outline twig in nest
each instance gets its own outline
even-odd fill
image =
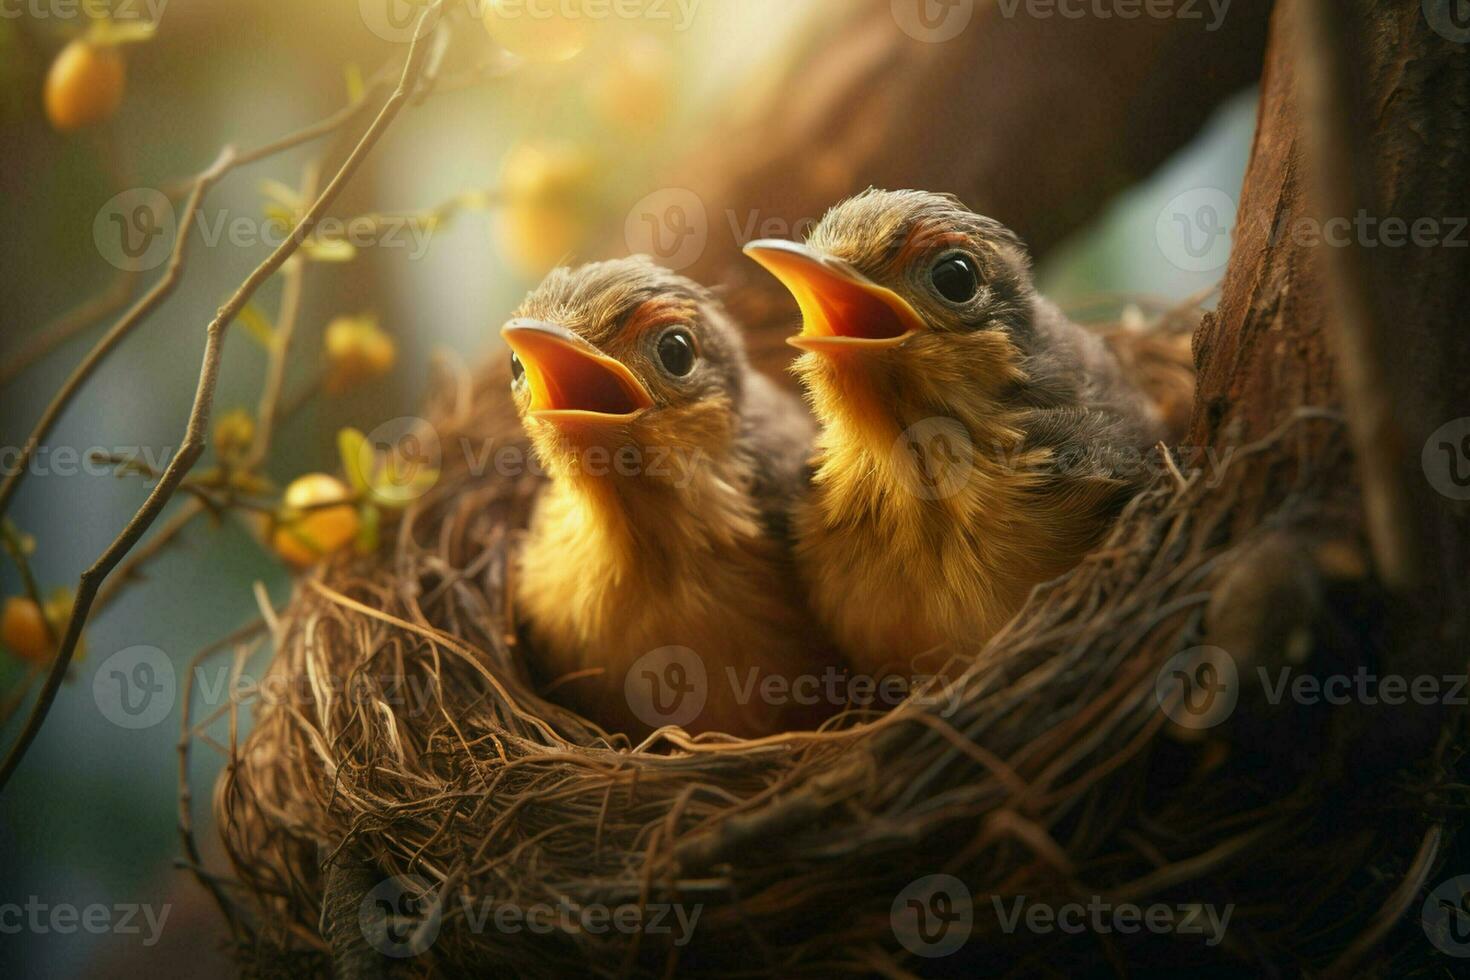
[[[176,748],[178,759],[178,829],[187,862],[201,884],[211,895],[229,924],[233,934],[238,938],[242,934],[233,913],[233,906],[221,891],[217,878],[203,870],[202,859],[195,840],[192,813],[192,790],[189,775],[189,764],[194,735],[192,716],[192,698],[194,678],[198,667],[207,659],[222,651],[254,639],[265,627],[264,622],[257,620],[198,652],[191,660],[183,679],[180,732]]]

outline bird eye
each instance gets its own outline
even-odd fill
[[[525,368],[519,357],[516,353],[512,352],[510,356],[511,369],[513,384],[519,381],[525,375]]]
[[[658,343],[657,352],[660,363],[669,374],[678,377],[686,376],[693,370],[696,357],[694,340],[687,330],[681,328],[672,330],[661,337]]]
[[[942,258],[931,270],[931,280],[935,288],[942,297],[954,303],[963,303],[973,299],[979,290],[979,277],[974,265],[965,255],[950,255]]]

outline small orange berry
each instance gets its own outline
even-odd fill
[[[536,10],[535,5],[508,0],[488,0],[483,18],[486,29],[499,44],[514,54],[533,62],[557,62],[569,60],[579,54],[587,45],[589,38],[589,19],[581,8],[581,0],[562,0],[560,11]]]
[[[380,328],[375,317],[339,317],[328,325],[325,336],[325,349],[329,367],[325,386],[330,393],[339,394],[363,382],[372,380],[387,374],[397,362],[397,349],[393,339]]]
[[[527,203],[515,203],[506,207],[500,217],[499,232],[502,250],[508,262],[521,274],[529,279],[542,276],[561,263],[567,262],[588,237],[588,229],[584,220],[572,209],[562,205]]]
[[[590,82],[589,89],[592,105],[607,122],[630,130],[647,131],[655,128],[666,119],[672,104],[674,65],[670,52],[656,39],[647,35],[635,35],[618,48],[607,63],[603,65]]]
[[[273,537],[273,547],[282,558],[296,566],[309,566],[347,547],[356,539],[361,527],[361,521],[348,488],[339,480],[324,474],[311,474],[297,479],[288,488],[284,496],[282,518],[277,524]],[[329,506],[340,501],[341,506]]]
[[[592,193],[595,164],[588,154],[576,145],[555,143],[544,144],[522,143],[509,150],[502,166],[502,184],[505,202],[497,225],[502,250],[512,265],[529,278],[538,278],[578,250],[590,233],[586,214]]]
[[[216,423],[213,433],[214,447],[220,458],[233,461],[241,459],[249,452],[254,442],[256,434],[255,421],[247,410],[236,409],[224,414]]]
[[[501,173],[502,192],[509,201],[574,202],[588,196],[596,171],[595,161],[583,147],[571,142],[528,142],[517,143],[508,150],[502,162]]]
[[[83,40],[74,40],[63,49],[52,64],[45,83],[44,98],[46,113],[53,127],[59,131],[68,132],[104,122],[113,116],[122,102],[125,86],[125,63],[116,47],[99,45]]]
[[[25,597],[12,597],[6,600],[0,619],[0,643],[21,658],[37,663],[48,662],[54,651],[43,612],[35,602]]]

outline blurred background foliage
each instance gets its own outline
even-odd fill
[[[335,318],[374,316],[397,348],[392,371],[372,383],[312,399],[280,434],[268,470],[281,485],[303,472],[337,469],[336,433],[412,413],[423,395],[431,356],[444,348],[471,360],[502,356],[495,329],[551,263],[615,253],[630,203],[656,189],[667,162],[718,135],[743,103],[754,106],[797,39],[844,15],[842,0],[706,0],[687,32],[668,22],[599,21],[551,36],[503,33],[496,39],[531,57],[505,77],[442,93],[402,115],[335,213],[426,211],[454,201],[467,205],[436,226],[426,250],[371,248],[344,262],[314,263],[308,272],[291,384],[309,384],[321,369],[324,327]],[[171,0],[153,41],[127,47],[128,93],[116,118],[104,128],[62,135],[47,125],[41,95],[48,63],[81,26],[75,19],[0,17],[0,191],[5,220],[0,239],[0,364],[49,320],[108,285],[116,274],[94,243],[93,222],[103,204],[124,187],[162,187],[205,166],[225,143],[250,148],[322,118],[345,104],[357,78],[403,50],[367,29],[358,0]],[[111,652],[143,643],[164,649],[180,670],[196,650],[253,616],[257,581],[279,602],[288,594],[289,573],[241,523],[201,524],[89,628],[90,654],[72,670],[44,732],[0,803],[0,902],[174,904],[157,949],[127,935],[0,935],[0,976],[130,975],[142,960],[163,976],[225,969],[215,947],[221,928],[192,881],[175,871],[177,710],[154,728],[124,731],[100,714],[90,692],[94,670]],[[194,391],[206,322],[269,249],[259,246],[197,248],[181,288],[91,384],[48,442],[53,447],[174,450]],[[1118,295],[1180,299],[1212,286],[1219,273],[1189,273],[1168,263],[1153,230],[1164,203],[1191,187],[1238,189],[1250,145],[1255,99],[1244,92],[1219,113],[1195,142],[1147,181],[1119,196],[1089,228],[1049,256],[1039,273],[1045,290],[1066,306],[1118,310]],[[44,587],[70,584],[120,529],[145,496],[145,482],[86,475],[40,475],[23,487],[11,517],[38,541],[32,564]],[[47,357],[0,391],[0,447],[19,446],[45,402],[100,331],[95,329]],[[260,216],[263,179],[296,188],[318,146],[308,146],[237,172],[209,197],[209,214]],[[228,342],[217,414],[255,404],[266,355],[244,330],[235,330]],[[195,813],[205,822],[219,758],[201,753],[194,757]],[[9,658],[0,663],[0,690],[12,690],[29,667]],[[0,595],[15,595],[20,584],[8,563],[0,569]],[[280,277],[257,297],[261,309],[276,309]],[[496,41],[485,35],[480,60],[497,58]],[[712,234],[726,233],[724,218],[712,218]]]

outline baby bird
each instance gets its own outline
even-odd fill
[[[804,603],[790,555],[787,512],[802,483],[815,427],[801,404],[748,366],[740,335],[710,292],[642,257],[555,271],[529,296],[501,332],[512,349],[513,399],[549,480],[537,503],[521,556],[516,599],[542,674],[567,679],[565,700],[608,730],[642,735],[664,723],[751,737],[812,724],[811,708],[763,695],[762,683],[773,674],[786,680],[824,669],[824,645]]]
[[[1068,571],[1097,542],[1144,478],[1143,453],[1163,435],[1159,414],[1098,338],[1072,322],[1034,290],[1028,256],[1014,233],[943,194],[870,190],[831,209],[803,244],[771,240],[752,242],[745,251],[788,286],[803,313],[803,330],[788,342],[805,352],[794,364],[822,425],[810,498],[794,514],[798,561],[815,609],[856,669],[870,673],[915,669],[919,657],[941,668],[952,656],[976,653],[1017,611],[1034,586]]]

